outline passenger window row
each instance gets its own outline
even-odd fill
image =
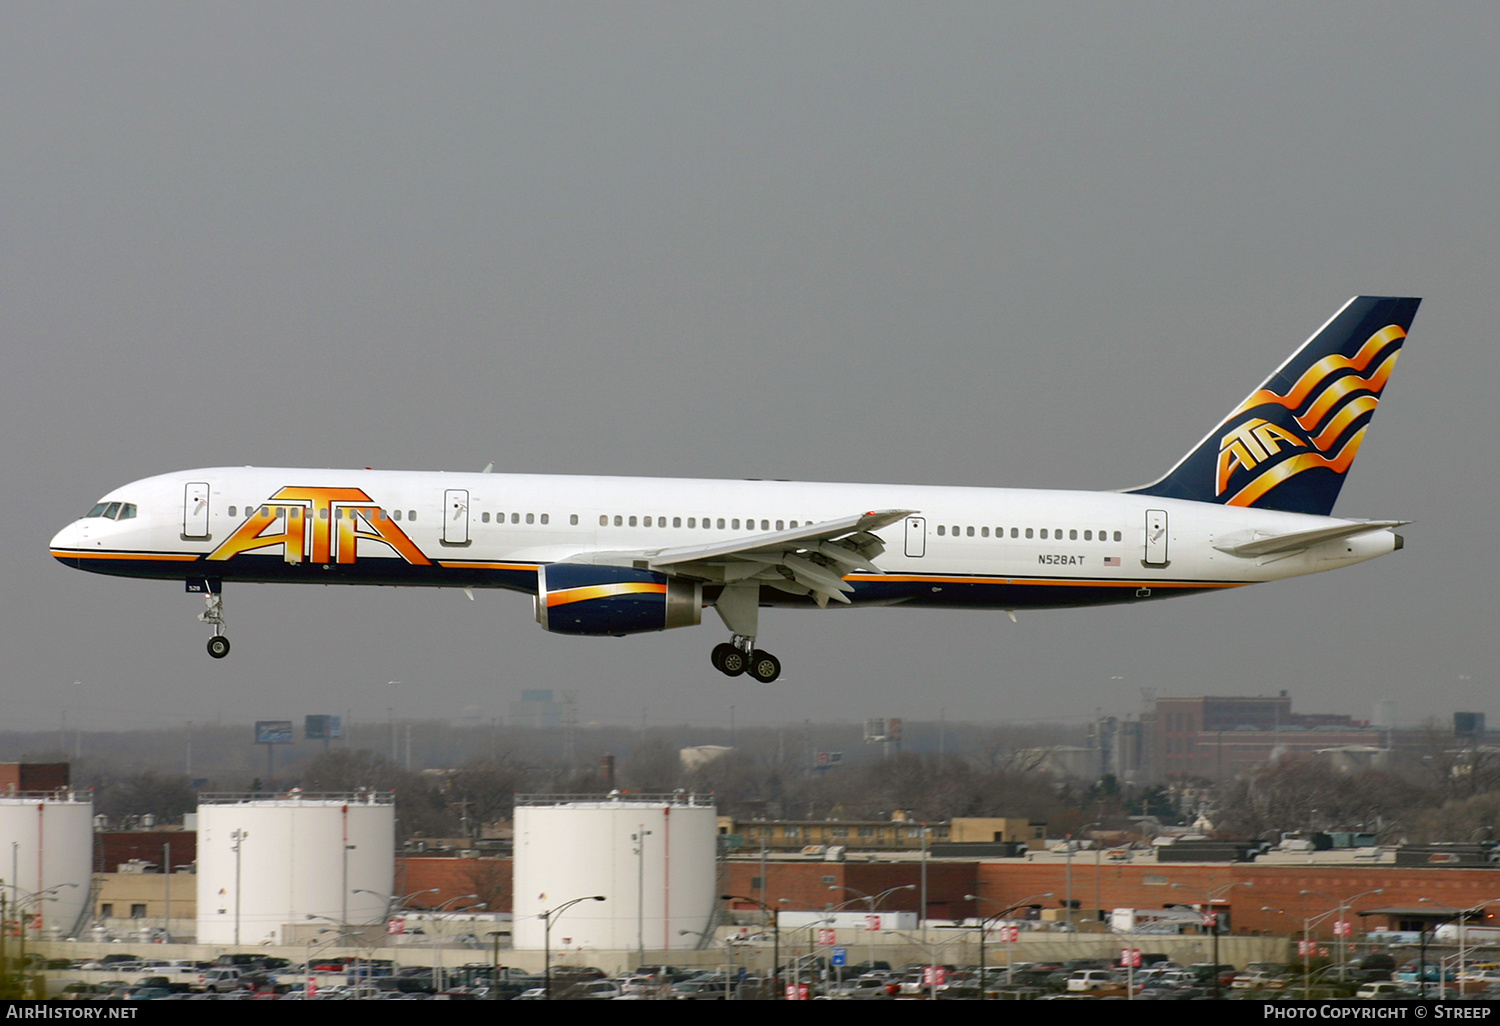
[[[1060,528],[1024,528],[1010,527],[1008,537],[1015,539],[1023,537],[1028,540],[1038,536],[1041,540],[1065,540],[1065,530]],[[986,538],[991,537],[991,528],[987,526],[977,528],[973,526],[962,527],[939,524],[936,529],[937,536],[976,537]],[[1094,541],[1096,533],[1093,529],[1066,529],[1066,540],[1075,541],[1079,540]],[[1106,542],[1111,540],[1118,542],[1122,541],[1122,532],[1118,530],[1112,532],[1100,529],[1097,533],[1097,541]],[[995,527],[993,537],[1005,539],[1007,528]]]
[[[245,507],[244,511],[245,517],[258,516],[264,519],[272,519],[285,516],[290,519],[300,519],[306,508],[298,505],[284,506],[261,505],[258,509],[253,507]],[[375,512],[376,519],[401,521],[403,517],[403,510],[388,511],[378,508]],[[333,519],[355,519],[357,514],[355,508],[341,507],[334,510]],[[329,520],[329,508],[323,507],[318,510],[319,519]],[[227,507],[227,515],[232,518],[238,515],[238,506],[232,505]],[[418,518],[415,510],[407,510],[405,514],[406,521],[414,521]]]
[[[670,518],[663,516],[608,515],[602,513],[599,517],[599,526],[660,527],[686,528],[693,529],[742,530],[741,518],[686,517],[675,516]],[[745,518],[742,529],[761,532],[780,531],[799,527],[799,521],[774,520],[765,519]]]

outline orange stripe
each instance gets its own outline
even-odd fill
[[[1293,410],[1299,407],[1318,384],[1337,371],[1346,369],[1363,372],[1376,355],[1392,341],[1406,338],[1405,330],[1394,324],[1385,327],[1371,335],[1352,359],[1335,354],[1318,361],[1301,376],[1285,396],[1280,395],[1269,389],[1258,390],[1243,402],[1225,421],[1265,403],[1274,403]]]
[[[1232,506],[1251,506],[1261,497],[1284,481],[1297,474],[1312,469],[1327,469],[1339,474],[1345,473],[1354,460],[1367,428],[1363,426],[1345,445],[1336,457],[1329,458],[1313,453],[1303,453],[1285,460],[1258,476],[1225,504]]]
[[[439,565],[445,568],[516,570],[525,571],[533,571],[537,570],[537,564],[521,564],[493,562],[453,561],[439,561]]]
[[[1360,416],[1377,408],[1379,401],[1374,395],[1362,395],[1347,404],[1333,417],[1322,431],[1311,439],[1314,445],[1320,450],[1326,452],[1331,444]]]
[[[202,557],[197,554],[162,554],[111,552],[92,552],[68,550],[49,550],[55,558],[101,559],[124,560],[170,561],[197,561]]]
[[[1296,418],[1297,422],[1305,431],[1312,432],[1333,407],[1345,396],[1360,391],[1367,391],[1373,395],[1366,398],[1379,395],[1387,383],[1399,353],[1393,354],[1372,374],[1367,379],[1351,374],[1340,378],[1327,388],[1311,405],[1305,414]]]
[[[647,593],[667,594],[667,585],[649,582],[621,582],[612,584],[574,588],[548,594],[547,601],[548,607],[626,594]]]

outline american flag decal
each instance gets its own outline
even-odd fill
[[[1103,563],[1105,567],[1113,566],[1117,567],[1122,565],[1120,557],[1115,557],[1105,557]]]

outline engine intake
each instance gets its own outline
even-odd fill
[[[558,563],[539,567],[536,618],[543,628],[555,633],[617,636],[698,625],[702,617],[702,584],[647,570],[597,565]]]

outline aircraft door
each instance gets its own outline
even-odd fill
[[[469,494],[467,490],[451,489],[445,491],[443,533],[442,542],[447,545],[466,545],[470,544],[469,529]]]
[[[925,555],[925,544],[926,530],[924,517],[907,517],[906,522],[905,555],[909,557],[921,557]]]
[[[186,484],[184,503],[182,539],[207,539],[210,534],[210,488],[207,482],[194,482]]]
[[[1144,565],[1160,567],[1168,566],[1168,515],[1166,511],[1158,510],[1146,510]]]

